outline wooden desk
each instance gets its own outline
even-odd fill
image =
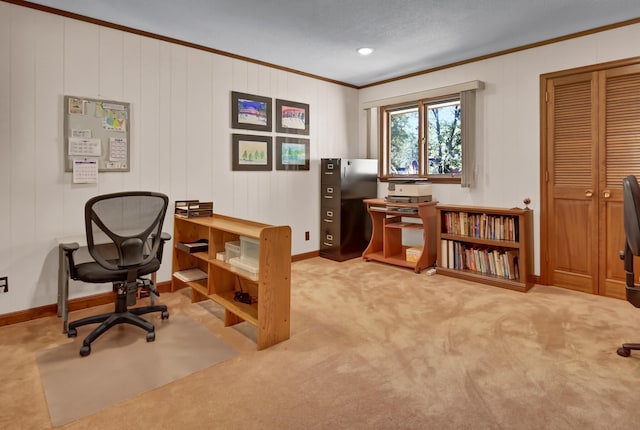
[[[436,209],[437,201],[421,203],[393,203],[380,199],[364,199],[365,204],[372,220],[372,234],[370,242],[362,255],[363,259],[383,262],[413,269],[417,273],[428,267],[433,266],[436,260]],[[423,247],[422,252],[415,262],[407,261],[406,254],[407,246],[402,243],[402,230],[420,230],[423,234]]]

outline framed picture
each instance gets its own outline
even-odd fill
[[[258,131],[272,131],[272,99],[266,97],[231,91],[232,99],[232,128],[253,130]]]
[[[282,137],[278,136],[276,139],[276,170],[309,170],[309,139],[290,137]]]
[[[281,133],[309,135],[309,105],[307,104],[277,99],[276,100],[276,131]]]
[[[232,170],[237,171],[271,171],[273,154],[272,147],[272,136],[264,136],[237,134],[232,134]]]

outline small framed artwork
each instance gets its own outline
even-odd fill
[[[309,170],[309,139],[290,137],[282,137],[278,136],[276,139],[276,170]]]
[[[237,134],[232,134],[232,170],[237,171],[271,171],[273,154],[272,149],[272,136],[264,136]]]
[[[307,104],[277,99],[276,100],[276,131],[281,133],[309,135],[309,105]]]
[[[258,131],[272,131],[272,99],[266,97],[231,91],[232,99],[232,128],[253,130]]]

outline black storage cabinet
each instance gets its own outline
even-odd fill
[[[374,159],[357,159],[323,158],[321,162],[321,197],[320,256],[337,261],[342,261],[360,256],[368,244],[371,236],[371,220],[362,199],[377,198],[377,172],[378,162]]]

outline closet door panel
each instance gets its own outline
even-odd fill
[[[599,73],[599,87],[600,95],[599,118],[600,122],[599,151],[600,166],[599,195],[600,237],[599,241],[600,287],[600,294],[612,297],[625,298],[625,275],[619,253],[624,247],[623,203],[622,180],[628,175],[634,175],[640,179],[640,65],[632,65],[604,70]],[[640,272],[636,267],[636,274]]]
[[[548,158],[547,163],[549,175],[547,184],[549,244],[548,249],[548,268],[552,285],[590,293],[598,293],[598,208],[597,137],[597,81],[595,72],[550,79],[547,85],[547,130]]]

